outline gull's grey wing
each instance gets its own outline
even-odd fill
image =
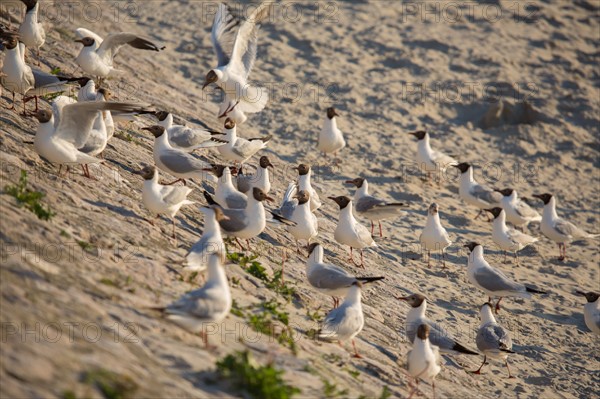
[[[175,205],[180,203],[185,200],[188,194],[192,191],[190,188],[183,186],[162,186],[160,191],[164,202],[170,205]]]
[[[233,17],[224,3],[220,3],[218,6],[213,23],[211,31],[211,41],[217,57],[217,66],[220,67],[227,65],[230,60],[230,52],[233,46],[235,37],[233,34],[233,30],[238,26],[240,21]]]
[[[276,212],[280,215],[289,220],[292,216],[294,211],[298,204],[298,200],[293,198],[296,194],[298,190],[298,186],[294,183],[290,183],[284,194],[282,203],[280,207]]]
[[[98,56],[104,60],[108,65],[112,65],[112,61],[114,57],[118,52],[122,46],[127,45],[139,49],[146,50],[159,51],[163,48],[159,48],[156,44],[133,33],[125,32],[110,34],[97,49]]]
[[[251,182],[252,176],[248,176],[240,174],[239,173],[236,179],[237,190],[243,193],[247,193],[250,189],[252,187]]]
[[[485,268],[483,269],[479,269],[475,272],[474,277],[478,284],[487,290],[492,292],[507,291],[513,291],[518,292],[525,291],[525,286],[511,280],[499,270],[491,268]]]
[[[209,131],[202,129],[195,129],[179,125],[177,126],[173,126],[167,130],[169,141],[180,147],[188,149],[205,148],[222,145],[226,143],[224,140],[214,141],[212,135]]]
[[[201,288],[185,295],[165,309],[166,314],[185,315],[200,319],[211,319],[212,315],[222,311],[227,305],[226,300],[214,296],[214,291],[207,289]]]
[[[518,201],[515,207],[515,210],[518,215],[524,218],[535,218],[539,216],[539,213],[533,209],[526,203],[524,201],[520,200],[521,201]]]
[[[208,166],[205,163],[196,158],[191,155],[184,152],[171,149],[159,152],[159,159],[165,166],[176,173],[187,173],[195,171],[199,171]]]
[[[495,323],[487,323],[479,329],[476,338],[476,344],[478,349],[483,352],[491,350],[512,350],[512,341],[507,331],[501,326]]]
[[[329,337],[342,336],[356,331],[359,327],[361,323],[361,315],[349,306],[345,306],[342,304],[341,306],[331,311],[325,318],[322,323],[320,335],[322,337]]]
[[[225,198],[226,204],[228,208],[233,209],[245,209],[247,205],[247,197],[244,195],[240,193],[234,193],[234,195],[230,195]]]
[[[377,206],[382,206],[386,204],[386,202],[372,196],[367,196],[360,198],[356,203],[356,211],[359,212],[366,212],[373,208]]]
[[[238,138],[235,145],[232,149],[233,152],[242,157],[247,158],[255,154],[259,150],[264,146],[263,141],[251,141],[244,139]]]
[[[488,187],[478,184],[476,184],[471,187],[470,194],[482,201],[486,202],[491,205],[492,204],[499,204],[503,195],[498,192],[494,191]]]
[[[326,289],[337,289],[351,286],[356,280],[356,278],[350,275],[342,269],[330,267],[319,267],[307,276],[310,284],[317,288]]]
[[[248,226],[249,221],[243,209],[223,209],[224,214],[230,219],[228,220],[223,220],[219,221],[219,224],[224,231],[233,233],[242,230]]]
[[[555,230],[561,234],[566,236],[570,236],[575,237],[584,235],[581,229],[580,229],[571,223],[563,219],[557,219],[554,226]]]

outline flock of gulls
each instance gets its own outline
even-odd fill
[[[318,335],[326,340],[352,341],[355,356],[360,357],[354,341],[365,325],[360,292],[364,284],[381,280],[383,276],[357,276],[344,268],[324,261],[324,247],[315,241],[319,234],[317,212],[323,203],[311,181],[311,165],[297,165],[298,178],[288,185],[279,208],[267,211],[263,202],[272,200],[269,170],[273,165],[267,156],[261,156],[256,174],[244,175],[243,165],[268,145],[272,137],[245,138],[238,136],[236,128],[247,121],[248,114],[260,112],[268,103],[267,89],[250,85],[248,79],[256,58],[259,27],[268,14],[268,3],[261,4],[243,21],[234,17],[225,4],[219,4],[210,35],[217,57],[217,66],[206,74],[204,86],[217,85],[225,94],[216,117],[224,123],[222,132],[173,124],[173,114],[153,109],[149,104],[110,101],[111,92],[102,86],[105,80],[117,72],[113,59],[121,50],[126,56],[131,49],[158,51],[165,49],[133,33],[115,33],[103,38],[87,29],[79,28],[75,32],[82,47],[75,60],[85,76],[71,77],[57,76],[30,66],[25,61],[26,47],[38,54],[45,41],[44,28],[38,20],[38,3],[34,0],[23,0],[27,8],[26,17],[17,32],[2,26],[5,57],[2,72],[2,86],[12,94],[15,109],[15,94],[23,95],[23,113],[27,101],[35,99],[36,109],[33,114],[39,122],[34,142],[35,151],[45,160],[66,167],[81,165],[85,176],[92,178],[87,165],[102,162],[101,156],[118,123],[146,113],[157,119],[155,123],[143,128],[154,137],[154,165],[145,165],[137,172],[143,179],[142,202],[152,215],[171,217],[176,236],[174,217],[181,207],[196,203],[187,199],[192,190],[185,182],[190,179],[215,182],[214,193],[202,192],[208,204],[199,208],[204,215],[202,238],[189,249],[184,269],[207,273],[206,283],[200,288],[185,294],[177,301],[161,309],[168,319],[190,332],[200,334],[208,347],[208,338],[203,329],[206,323],[220,323],[230,312],[232,301],[229,284],[223,267],[227,259],[223,236],[233,238],[243,251],[270,223],[282,227],[295,239],[298,251],[307,250],[306,279],[312,288],[333,297],[333,308],[323,319]],[[440,371],[440,353],[451,355],[485,355],[477,374],[490,358],[503,360],[511,378],[507,358],[513,353],[510,333],[494,319],[503,297],[528,297],[544,292],[512,279],[486,261],[483,246],[475,241],[464,246],[469,250],[467,276],[469,282],[488,296],[488,301],[480,307],[481,322],[476,337],[477,352],[456,341],[440,325],[426,317],[427,298],[419,293],[398,298],[411,306],[406,318],[406,332],[413,349],[408,354],[407,374],[416,379],[430,382],[435,392],[434,378]],[[539,240],[524,231],[531,222],[540,223],[542,234],[559,245],[560,259],[566,259],[566,244],[574,240],[595,237],[557,215],[555,195],[545,193],[533,195],[544,203],[542,216],[528,205],[513,188],[496,190],[474,181],[473,166],[432,149],[427,131],[410,132],[418,141],[416,160],[428,174],[442,172],[451,167],[460,170],[459,196],[467,204],[479,210],[478,215],[488,213],[493,217],[491,239],[503,251],[514,253],[518,264],[518,252]],[[364,249],[377,246],[373,236],[376,223],[382,236],[381,220],[399,217],[407,205],[400,203],[390,203],[370,195],[367,179],[360,177],[345,182],[356,189],[353,199],[345,195],[327,197],[339,206],[339,216],[334,233],[334,242],[349,247],[351,263],[364,268]],[[445,268],[444,251],[453,243],[441,222],[438,204],[432,202],[427,211],[427,218],[419,240],[430,261],[432,251],[439,251]],[[330,106],[316,148],[326,156],[338,154],[346,145],[342,132],[337,126],[338,111]],[[576,291],[588,300],[584,310],[585,322],[591,331],[600,335],[600,304],[599,293]],[[76,96],[59,95],[53,99],[51,109],[39,109],[39,95],[67,91],[76,85],[80,88]],[[193,151],[214,147],[223,164],[208,164],[195,156]],[[160,183],[160,172],[175,177],[172,183]],[[371,222],[371,230],[355,218],[355,214]],[[360,251],[360,262],[356,262],[353,250]],[[494,306],[491,298],[499,298]],[[239,240],[246,240],[246,247]]]

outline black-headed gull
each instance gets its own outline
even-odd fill
[[[134,48],[143,50],[158,51],[162,50],[166,47],[160,47],[152,42],[133,33],[125,32],[115,33],[108,35],[105,39],[101,39],[98,35],[84,28],[80,28],[75,31],[78,38],[74,41],[80,43],[84,46],[80,51],[75,60],[76,62],[86,74],[100,78],[105,78],[114,73],[119,71],[113,67],[113,59],[123,46],[128,45]]]
[[[38,14],[39,16],[39,2],[36,0],[21,0],[26,6],[26,12],[25,17],[19,28],[19,38],[25,45],[28,48],[32,51],[35,49],[37,53],[38,65],[40,64],[40,56],[39,49],[45,43],[46,35],[43,25],[39,21]]]
[[[441,370],[440,364],[440,357],[438,347],[430,342],[430,327],[426,324],[422,324],[418,326],[415,340],[412,348],[407,355],[407,370],[409,375],[415,379],[415,386],[409,396],[410,399],[418,389],[418,382],[420,379],[432,384],[433,397],[435,398],[435,385],[434,380]]]
[[[221,258],[218,254],[210,254],[208,257],[208,270],[206,283],[201,288],[189,292],[183,295],[180,299],[164,308],[153,308],[163,312],[168,320],[173,322],[189,332],[193,334],[200,334],[203,340],[205,347],[208,347],[208,336],[205,330],[206,324],[220,323],[230,312],[232,304],[232,298],[227,278]]]
[[[333,308],[339,307],[339,296],[345,296],[352,285],[357,281],[364,284],[381,280],[386,278],[382,276],[376,277],[364,277],[354,276],[341,267],[328,263],[324,263],[324,251],[322,245],[318,243],[312,243],[307,248],[309,254],[306,265],[306,273],[309,284],[316,289],[321,292],[331,296],[333,300]]]
[[[259,160],[259,166],[257,169],[255,174],[251,175],[244,175],[240,170],[237,175],[235,182],[239,191],[245,193],[255,187],[259,188],[268,194],[271,188],[270,174],[268,168],[274,168],[274,165],[272,164],[267,156],[261,156]]]
[[[354,357],[359,358],[363,357],[357,351],[354,339],[362,330],[364,326],[364,318],[361,300],[361,292],[362,284],[358,281],[354,281],[348,290],[343,302],[339,306],[330,311],[325,317],[318,332],[318,337],[329,340],[336,340],[339,342],[351,340],[354,351]]]
[[[359,177],[352,180],[347,180],[346,184],[353,184],[357,189],[354,196],[355,209],[358,215],[364,216],[371,221],[371,234],[373,234],[374,228],[374,222],[378,222],[379,228],[379,236],[383,238],[381,220],[396,217],[401,215],[407,205],[403,203],[390,203],[370,195],[367,180]]]
[[[497,246],[504,251],[506,260],[506,250],[514,253],[517,265],[519,265],[519,261],[518,252],[527,246],[532,244],[538,241],[538,239],[515,229],[509,228],[506,225],[506,215],[505,210],[499,207],[488,209],[485,210],[489,212],[495,217],[492,224],[492,239]]]
[[[432,250],[441,251],[443,267],[445,267],[445,249],[452,244],[452,243],[446,230],[441,224],[438,205],[436,203],[432,203],[428,208],[427,221],[420,235],[419,239],[422,249],[427,250],[428,258],[428,266],[430,266],[431,254]]]
[[[153,114],[158,120],[157,124],[165,128],[169,142],[173,148],[179,149],[188,152],[192,152],[197,149],[203,148],[216,147],[227,143],[222,132],[218,132],[207,129],[191,128],[186,126],[173,124],[173,117],[171,113],[164,111],[158,111]]]
[[[461,354],[478,355],[478,353],[470,350],[453,338],[448,333],[443,327],[426,317],[427,301],[425,296],[419,293],[408,296],[396,298],[400,300],[406,301],[411,307],[406,317],[405,327],[407,336],[411,345],[414,345],[415,338],[417,334],[417,330],[420,325],[425,324],[429,326],[432,334],[430,336],[431,343],[439,348],[444,353],[455,355]]]
[[[531,222],[539,222],[542,218],[540,214],[529,206],[523,199],[519,197],[516,190],[511,188],[506,188],[508,189],[496,190],[503,195],[501,202],[502,207],[506,213],[506,221],[517,227],[526,227]]]
[[[227,117],[224,124],[224,135],[222,139],[228,142],[218,147],[217,150],[219,153],[225,160],[242,164],[263,148],[265,148],[272,137],[271,135],[263,137],[246,139],[237,136],[235,121]]]
[[[486,186],[478,183],[473,177],[473,166],[467,163],[461,163],[456,165],[452,165],[460,170],[461,174],[459,178],[459,197],[468,204],[480,208],[479,213],[475,216],[475,220],[480,214],[485,214],[484,209],[500,206],[500,202],[502,198],[501,194]]]
[[[217,181],[214,198],[217,203],[222,207],[226,209],[245,209],[247,205],[247,195],[239,191],[233,185],[230,167],[223,165],[216,164],[209,168],[204,169],[213,173],[217,177]]]
[[[508,331],[503,327],[497,323],[492,310],[493,305],[488,302],[481,307],[480,314],[481,322],[477,333],[476,340],[477,347],[484,355],[484,360],[479,369],[471,373],[476,374],[480,374],[482,368],[486,363],[488,357],[495,359],[499,359],[503,360],[508,371],[509,378],[515,378],[511,375],[508,363],[508,355],[516,352],[512,352],[512,341]]]
[[[334,107],[329,107],[326,111],[326,117],[321,131],[318,138],[317,149],[326,156],[331,153],[334,157],[341,149],[345,147],[346,143],[344,139],[343,134],[337,126],[336,117],[339,115]]]
[[[463,246],[469,249],[470,253],[468,256],[467,273],[467,280],[476,287],[485,292],[490,303],[493,297],[500,297],[495,307],[496,313],[500,310],[499,304],[503,297],[510,297],[531,298],[531,293],[540,294],[545,294],[545,292],[527,286],[510,279],[501,270],[491,267],[484,257],[483,245],[472,242]]]
[[[600,234],[592,234],[585,231],[557,215],[556,208],[556,199],[552,194],[546,193],[544,194],[535,194],[532,196],[538,198],[544,202],[541,224],[541,230],[544,235],[551,240],[557,243],[559,248],[559,260],[566,260],[566,244],[577,239],[587,239],[600,237]]]
[[[137,172],[135,172],[144,178],[144,182],[142,190],[142,201],[144,205],[151,213],[156,215],[157,218],[164,214],[170,218],[172,223],[172,237],[176,239],[175,228],[175,216],[183,205],[191,205],[196,203],[193,201],[187,200],[187,196],[191,193],[192,189],[184,186],[168,186],[159,184],[159,178],[158,169],[153,166],[146,166]],[[153,225],[152,220],[147,220]]]
[[[458,165],[458,162],[453,158],[441,152],[432,150],[430,143],[430,136],[426,131],[421,130],[409,133],[418,139],[418,144],[416,156],[416,161],[420,170],[426,171],[428,176],[428,180],[431,180],[431,174],[434,173],[438,176],[445,172],[448,167]]]
[[[298,191],[294,185],[290,184],[287,189],[278,213],[288,220],[295,222],[295,225],[285,227],[291,233],[296,242],[297,252],[300,253],[299,240],[305,240],[309,245],[311,239],[315,238],[318,233],[318,222],[316,216],[310,211],[310,196],[308,192],[303,190]]]
[[[594,334],[599,335],[600,333],[600,294],[596,292],[585,292],[577,290],[576,292],[577,294],[586,298],[587,302],[584,306],[584,319],[587,326]]]
[[[232,30],[239,24],[230,13],[226,5],[222,3],[219,4],[213,23],[211,35],[212,43],[217,56],[217,67],[207,73],[202,89],[214,83],[224,91],[225,99],[223,104],[227,104],[225,111],[220,110],[220,116],[226,115],[236,109],[244,113],[255,113],[260,111],[266,106],[268,99],[268,92],[266,88],[252,86],[247,82],[256,58],[259,26],[267,17],[273,4],[266,2],[261,4],[242,22],[233,42],[232,52],[225,52],[231,40]]]
[[[203,233],[201,237],[190,249],[186,256],[184,266],[184,270],[200,272],[204,271],[207,267],[208,260],[211,255],[215,254],[219,256],[222,262],[226,262],[226,249],[222,239],[221,230],[218,222],[227,219],[220,207],[201,207],[200,211],[205,215],[204,220]]]
[[[300,164],[295,168],[298,172],[298,178],[296,183],[296,187],[298,191],[302,190],[308,192],[310,196],[310,207],[312,212],[316,211],[322,204],[320,200],[319,196],[317,192],[312,186],[311,180],[312,170],[311,166],[304,164]]]
[[[376,247],[377,245],[373,239],[368,229],[357,221],[354,217],[352,211],[352,200],[345,196],[340,196],[336,197],[327,197],[337,203],[340,209],[339,219],[334,234],[334,240],[340,244],[350,246],[350,260],[353,264],[357,265],[353,258],[353,248],[360,249],[361,262],[358,266],[364,268],[364,264],[363,249],[370,247]]]

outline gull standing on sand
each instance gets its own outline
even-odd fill
[[[429,206],[428,211],[427,220],[419,238],[422,249],[427,250],[428,258],[428,266],[430,266],[431,254],[431,250],[440,250],[442,259],[443,267],[445,267],[445,249],[452,244],[452,243],[446,230],[441,224],[438,207],[437,203],[433,203]]]
[[[232,178],[230,168],[225,165],[212,165],[212,168],[206,168],[203,170],[212,172],[217,177],[217,181],[214,198],[217,203],[222,207],[226,209],[245,209],[248,201],[246,194],[242,193],[235,188],[232,182]]]
[[[38,127],[34,141],[34,148],[41,157],[51,162],[61,164],[81,164],[86,177],[91,178],[86,164],[102,162],[102,160],[84,153],[79,150],[87,141],[93,128],[94,123],[100,112],[108,110],[116,112],[133,112],[144,109],[145,104],[133,103],[99,102],[70,103],[62,107],[60,119],[55,127],[53,112],[46,110],[41,110],[36,113],[36,117],[40,123]]]
[[[441,152],[432,150],[430,143],[430,135],[425,131],[422,130],[409,133],[418,139],[418,144],[416,156],[416,160],[420,169],[426,171],[427,171],[428,180],[431,181],[431,175],[434,171],[439,176],[440,173],[444,173],[449,166],[454,166],[459,165],[457,161],[451,157]]]
[[[340,208],[339,219],[334,234],[335,241],[343,245],[348,245],[350,248],[350,260],[355,265],[364,268],[364,264],[363,249],[369,247],[376,247],[377,245],[366,227],[356,221],[352,212],[352,200],[345,196],[340,196],[336,197],[327,197],[336,202]],[[361,261],[360,265],[357,265],[353,258],[353,247],[360,250]]]
[[[519,198],[516,190],[509,188],[506,189],[498,190],[495,190],[502,194],[501,207],[506,211],[506,220],[516,227],[526,227],[531,222],[539,222],[542,218],[540,214],[529,206],[523,199]]]
[[[382,232],[381,220],[399,216],[407,205],[403,203],[389,203],[385,201],[369,195],[368,183],[365,178],[354,178],[356,179],[346,181],[347,184],[352,184],[357,187],[354,197],[355,205],[355,209],[358,214],[365,217],[371,221],[371,234],[373,234],[375,220],[379,225],[379,229],[380,237],[383,237]]]
[[[18,31],[20,40],[32,51],[35,49],[37,54],[38,66],[40,65],[40,47],[45,43],[46,34],[43,25],[38,21],[39,7],[39,2],[36,0],[20,0],[25,4],[27,9],[25,17]]]
[[[184,205],[191,205],[196,203],[193,201],[187,200],[187,196],[191,193],[192,189],[182,186],[167,186],[159,184],[159,178],[158,169],[153,166],[146,166],[136,173],[144,177],[144,183],[142,191],[142,201],[145,206],[152,214],[156,214],[157,219],[162,213],[171,219],[172,225],[172,237],[176,239],[175,228],[175,216],[179,210]],[[153,225],[155,224],[149,219],[148,221]]]
[[[217,147],[228,142],[220,138],[224,136],[224,133],[203,129],[192,128],[181,125],[173,125],[173,115],[165,111],[158,111],[153,114],[158,120],[157,125],[165,127],[169,142],[172,147],[189,153],[201,148]]]
[[[435,385],[434,380],[437,375],[441,371],[439,348],[430,342],[430,327],[426,324],[422,324],[418,326],[415,340],[412,348],[407,355],[407,366],[408,374],[415,379],[416,386],[410,394],[408,398],[412,397],[418,389],[419,378],[432,384],[433,396],[435,399]]]
[[[566,260],[566,244],[574,240],[579,239],[595,238],[600,236],[600,234],[592,234],[588,233],[562,218],[558,217],[556,210],[556,199],[552,194],[544,193],[546,194],[534,195],[532,196],[541,199],[544,203],[541,225],[541,230],[544,235],[551,240],[557,243],[559,248],[559,260]]]
[[[117,72],[121,72],[113,67],[113,59],[124,45],[128,45],[134,48],[143,50],[158,51],[162,50],[166,47],[160,47],[152,42],[133,33],[123,32],[110,34],[105,39],[101,39],[98,35],[84,28],[80,28],[75,31],[77,38],[75,42],[81,43],[83,46],[75,60],[76,62],[86,74],[100,78],[105,78]]]
[[[354,357],[359,358],[363,357],[357,351],[354,339],[362,330],[364,326],[364,318],[361,300],[361,293],[362,283],[359,281],[354,281],[348,290],[344,300],[339,307],[332,310],[326,315],[318,332],[318,337],[330,340],[338,340],[339,344],[343,341],[351,340],[354,351]]]
[[[509,228],[506,225],[506,214],[504,209],[497,207],[490,209],[485,209],[495,217],[492,226],[492,239],[497,246],[504,251],[505,258],[504,260],[506,263],[506,251],[514,252],[517,266],[519,262],[518,252],[527,246],[532,244],[538,241],[538,238],[526,234],[515,229]]]
[[[478,207],[480,210],[475,219],[484,212],[484,209],[500,206],[500,202],[503,196],[499,193],[488,187],[480,184],[475,181],[473,177],[473,166],[467,163],[461,163],[456,165],[452,165],[460,170],[461,174],[459,178],[459,197],[468,204]]]
[[[23,112],[25,115],[25,103],[30,100],[25,96],[32,96],[35,100],[36,112],[39,110],[38,105],[38,96],[64,91],[68,91],[69,87],[78,79],[54,75],[29,66],[25,62],[25,45],[19,42],[15,36],[9,38],[5,46],[5,55],[3,63],[2,72],[4,75],[1,80],[3,86],[12,93],[12,107],[8,109],[15,109],[15,94],[18,93],[23,96]]]
[[[244,249],[243,245],[239,242],[239,238],[247,240],[248,249],[250,247],[249,240],[257,236],[263,232],[266,226],[266,213],[263,204],[264,200],[272,201],[274,200],[258,188],[254,188],[252,193],[249,193],[246,209],[223,209],[223,213],[228,218],[219,220],[219,224],[224,234],[228,236],[233,236],[240,247]],[[220,206],[212,197],[208,192],[204,191],[203,194],[209,205],[214,206]]]
[[[208,257],[208,273],[206,283],[201,288],[184,294],[180,299],[164,308],[153,308],[163,312],[167,318],[184,329],[193,334],[200,334],[203,340],[205,347],[208,347],[208,337],[204,328],[205,323],[219,323],[229,314],[232,304],[232,298],[227,278],[220,255],[211,253]]]
[[[227,117],[224,124],[224,132],[225,134],[223,138],[227,143],[218,147],[217,150],[222,157],[227,161],[236,162],[241,165],[259,151],[267,146],[272,137],[271,135],[260,138],[252,138],[248,139],[237,137],[235,121]]]
[[[584,319],[587,326],[595,335],[600,335],[600,294],[595,292],[585,292],[577,290],[576,293],[586,298],[587,302],[584,306]]]
[[[163,126],[155,125],[154,126],[144,127],[142,129],[150,132],[155,138],[153,150],[154,160],[158,168],[178,178],[171,184],[181,181],[186,185],[186,179],[194,178],[201,180],[206,178],[206,169],[208,165],[187,152],[173,148],[169,142],[167,134],[165,134],[166,130]]]
[[[259,188],[268,194],[271,188],[270,174],[269,173],[268,168],[275,168],[267,156],[261,156],[259,160],[259,167],[257,170],[255,175],[244,175],[240,171],[236,177],[237,188],[241,193],[246,193],[253,188]]]
[[[500,297],[495,306],[496,314],[500,309],[499,304],[503,297],[510,297],[531,298],[531,293],[541,294],[545,294],[545,292],[537,290],[516,282],[508,278],[504,273],[497,269],[490,266],[488,262],[484,259],[482,245],[472,242],[463,246],[471,252],[468,257],[467,278],[474,286],[485,292],[488,296],[488,302],[492,302],[492,297]]]
[[[261,23],[268,17],[272,3],[266,2],[257,6],[246,20],[242,22],[233,42],[233,47],[230,52],[226,52],[226,47],[229,47],[232,40],[233,30],[240,22],[235,20],[224,3],[220,3],[214,18],[211,34],[211,39],[217,58],[217,67],[207,73],[202,89],[213,83],[220,87],[224,91],[225,98],[220,110],[219,117],[225,116],[234,110],[238,110],[242,113],[255,113],[261,111],[266,105],[268,101],[268,92],[266,88],[252,86],[247,82],[256,58],[259,28]],[[225,103],[227,104],[226,109],[222,110]]]
[[[311,166],[305,164],[301,164],[295,168],[298,172],[299,175],[296,183],[296,187],[298,191],[304,190],[308,192],[310,197],[310,207],[312,212],[316,211],[322,204],[318,194],[312,186],[311,181],[312,170]]]
[[[346,143],[343,136],[342,132],[338,129],[336,121],[336,116],[340,116],[339,115],[334,107],[329,107],[326,112],[326,116],[323,127],[319,135],[317,149],[327,157],[327,154],[332,153],[334,157],[340,149],[345,147]]]
[[[300,252],[299,241],[305,240],[309,246],[310,240],[318,235],[318,221],[316,217],[310,210],[310,197],[307,191],[302,190],[297,191],[294,184],[290,184],[287,189],[280,207],[278,213],[286,219],[295,222],[295,225],[287,226],[286,229],[294,237],[298,253]]]
[[[224,214],[220,207],[201,207],[200,210],[205,216],[202,237],[190,249],[186,256],[184,264],[184,269],[190,271],[203,272],[207,267],[207,261],[211,255],[217,255],[223,263],[226,261],[226,250],[222,238],[219,222],[228,219]]]
[[[496,359],[504,360],[510,378],[515,378],[511,375],[508,363],[508,355],[516,352],[512,352],[512,341],[507,330],[497,323],[492,311],[492,304],[488,302],[481,307],[480,314],[481,321],[476,338],[476,343],[479,350],[484,354],[484,358],[483,362],[478,370],[471,372],[474,374],[480,374],[482,368],[486,363],[488,357]]]
[[[386,277],[360,277],[352,275],[342,268],[328,263],[323,263],[324,251],[322,245],[318,243],[313,243],[308,246],[308,251],[309,255],[307,260],[306,269],[307,279],[311,286],[321,292],[331,296],[333,300],[333,308],[339,307],[339,296],[345,296],[352,285],[358,281],[364,284],[384,279]]]
[[[411,345],[414,345],[415,338],[417,334],[417,330],[419,326],[424,324],[428,326],[432,333],[430,336],[431,344],[437,346],[444,353],[455,355],[462,354],[477,355],[478,353],[470,350],[449,336],[448,332],[438,324],[426,317],[427,301],[425,296],[419,293],[408,296],[395,298],[407,302],[411,307],[406,317],[405,328],[407,336]]]

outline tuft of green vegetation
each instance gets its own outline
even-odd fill
[[[265,366],[256,365],[248,351],[237,351],[233,354],[228,355],[216,363],[217,371],[221,377],[230,380],[235,387],[243,390],[249,394],[252,398],[269,399],[288,399],[301,392],[297,387],[286,384],[282,377],[284,372],[274,367],[270,364]]]
[[[21,170],[21,173],[19,181],[16,185],[7,185],[5,188],[5,192],[15,198],[20,206],[24,206],[36,215],[41,220],[49,220],[57,214],[51,210],[50,207],[44,207],[40,202],[46,195],[37,191],[32,191],[26,188],[28,180],[27,173],[25,170]]]
[[[383,387],[382,392],[379,397],[379,399],[387,399],[391,397],[392,395],[392,394],[387,385]]]
[[[360,371],[349,368],[345,368],[345,369],[354,379],[358,379],[358,378],[360,375],[361,374]]]
[[[78,240],[77,243],[83,250],[87,252],[91,252],[94,248],[94,246],[86,241],[80,240]]]
[[[228,253],[227,258],[232,262],[237,264],[248,273],[264,282],[266,287],[272,290],[283,297],[289,302],[296,294],[296,290],[283,281],[282,276],[282,270],[275,271],[273,277],[269,277],[261,263],[256,260],[259,256],[255,255],[245,256],[243,253]]]
[[[50,103],[51,103],[58,97],[64,94],[63,90],[59,92],[55,92],[51,93],[41,96],[41,98],[42,98]]]
[[[49,72],[53,75],[58,75],[62,72],[60,67],[56,67],[54,68]]]
[[[114,135],[114,137],[116,137],[122,140],[127,142],[132,143],[139,145],[143,144],[132,135],[133,134],[123,132],[123,131],[118,130],[120,131],[115,130]]]
[[[74,392],[70,390],[66,390],[68,391],[64,391],[62,396],[63,398],[64,399],[76,399],[76,396]]]
[[[312,313],[308,307],[306,310],[306,314],[308,318],[312,321],[319,322],[322,320],[323,316],[324,315],[320,314],[321,306],[320,306],[313,312]]]
[[[342,390],[338,389],[337,384],[329,382],[327,379],[323,378],[321,380],[323,383],[323,394],[325,398],[332,398],[341,397],[346,395],[350,392],[347,388]]]
[[[255,331],[272,337],[276,339],[278,343],[288,347],[294,354],[297,354],[297,347],[294,338],[294,333],[292,328],[289,323],[289,314],[285,311],[278,308],[282,305],[274,299],[257,305],[251,305],[245,308],[241,308],[234,299],[232,307],[231,313],[237,316],[245,318],[249,326]]]
[[[66,238],[70,238],[71,237],[69,233],[64,230],[61,230],[59,234],[61,236]]]
[[[106,399],[127,399],[133,397],[138,388],[138,386],[133,379],[125,375],[121,375],[102,368],[87,372],[84,378],[84,383],[97,387]]]
[[[198,275],[198,272],[196,271],[194,271],[188,276],[187,281],[188,283],[193,284],[195,281]]]

